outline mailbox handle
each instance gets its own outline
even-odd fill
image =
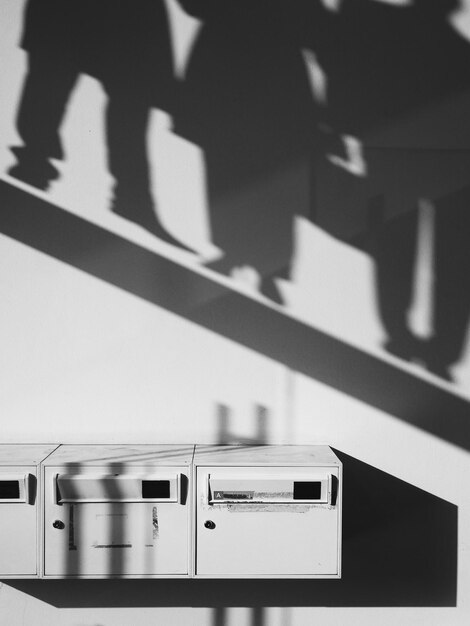
[[[335,506],[337,502],[339,483],[338,477],[332,474],[331,477],[331,482],[330,501],[331,506]]]

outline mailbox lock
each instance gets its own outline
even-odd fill
[[[52,525],[55,529],[59,529],[61,530],[65,528],[65,525],[63,521],[59,520],[55,520]]]
[[[212,520],[206,520],[204,524],[205,528],[212,530],[215,529],[216,525]]]

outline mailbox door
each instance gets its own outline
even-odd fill
[[[15,467],[1,466],[0,471],[0,577],[33,577],[37,575],[37,523],[36,492],[36,467]]]
[[[339,467],[312,468],[300,467],[291,468],[285,467],[197,467],[196,576],[217,577],[301,577],[336,578],[340,576],[339,562],[340,500],[336,493],[332,502],[331,486],[335,481],[335,492],[339,477]],[[286,485],[295,481],[299,487],[297,499],[289,501]],[[313,490],[303,490],[302,485],[313,485]],[[228,487],[229,493],[224,493],[224,482]],[[250,490],[250,480],[254,486]],[[325,494],[325,484],[329,486]],[[237,477],[240,486],[237,490]],[[225,501],[217,503],[218,498]]]
[[[92,479],[75,487],[70,484],[71,468],[47,467],[45,471],[45,540],[44,573],[46,577],[128,577],[177,576],[189,575],[189,518],[188,514],[189,500],[185,495],[180,493],[176,502],[172,493],[171,501],[129,501],[136,475],[144,477],[149,468],[131,468],[129,481],[123,472],[118,477],[124,480],[112,485],[109,473],[104,481],[109,494],[109,501],[98,501],[100,488],[99,481],[104,468],[88,468],[79,470],[79,479],[89,474]],[[153,480],[161,475],[166,483],[169,475],[186,478],[187,483],[188,469],[184,467],[150,469]],[[61,475],[66,475],[64,493],[70,501],[75,493],[76,501],[61,502],[57,486]],[[87,489],[93,496],[92,501],[87,501]],[[119,501],[121,495],[125,501]]]

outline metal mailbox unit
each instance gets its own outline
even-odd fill
[[[39,465],[58,445],[23,444],[0,444],[0,578],[37,578],[40,572],[39,557],[39,534],[38,530],[40,515],[40,485],[38,481]]]
[[[329,446],[311,446],[196,446],[194,459],[195,477],[195,538],[194,565],[195,577],[216,578],[341,578],[341,511],[342,465]]]
[[[62,445],[43,463],[44,497],[44,578],[121,578],[190,577],[191,498],[190,493],[194,445]]]

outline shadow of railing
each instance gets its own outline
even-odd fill
[[[0,232],[5,235],[160,307],[262,354],[299,372],[455,445],[470,450],[470,402],[446,389],[356,348],[301,322],[279,309],[229,289],[212,279],[140,246],[7,183],[0,180]]]

